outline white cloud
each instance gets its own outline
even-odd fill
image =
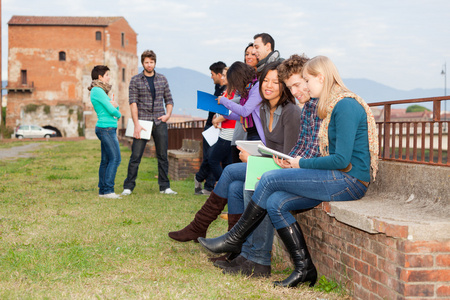
[[[450,60],[450,0],[431,0],[426,2],[419,0],[389,0],[369,1],[347,0],[332,2],[324,0],[306,1],[283,0],[266,2],[253,0],[243,2],[235,0],[225,1],[211,0],[171,1],[141,0],[54,1],[2,0],[3,79],[6,77],[7,57],[7,23],[12,15],[113,16],[124,16],[138,34],[138,54],[149,47],[158,53],[158,66],[163,67],[181,67],[193,69],[208,74],[208,66],[215,61],[222,60],[229,64],[243,58],[243,50],[255,33],[268,32],[275,38],[277,48],[285,58],[294,53],[305,53],[311,57],[319,54],[331,56],[344,77],[371,79],[399,89],[438,88],[444,84],[440,73],[443,63]]]

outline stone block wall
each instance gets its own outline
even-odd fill
[[[387,233],[371,234],[338,221],[327,213],[327,204],[322,204],[314,209],[296,216],[303,231],[313,260],[320,274],[342,283],[355,299],[450,299],[450,241],[412,241],[408,240],[403,227],[399,226],[390,228]],[[285,260],[289,261],[289,257],[283,253]]]
[[[442,167],[381,161],[376,183],[372,182],[365,197],[357,201],[324,202],[313,209],[295,215],[303,231],[310,253],[320,275],[341,283],[347,289],[354,299],[394,299],[398,300],[439,299],[450,299],[450,243],[449,194],[448,180],[450,172],[449,167]],[[290,258],[279,239],[275,239],[273,255],[275,260],[290,263]]]

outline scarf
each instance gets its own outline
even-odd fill
[[[278,51],[276,50],[270,53],[263,59],[258,62],[256,66],[257,68],[257,73],[260,74],[263,70],[266,64],[268,64],[277,60],[280,59],[280,55]]]
[[[88,89],[90,92],[93,87],[98,87],[102,88],[105,92],[107,94],[108,94],[112,87],[112,85],[103,82],[97,79],[98,80],[93,80],[91,84],[88,88]]]
[[[256,83],[258,80],[256,76],[245,88],[246,92],[244,96],[241,96],[240,101],[240,105],[243,106],[244,106],[247,101],[249,97],[249,93],[251,89]],[[252,115],[253,114],[250,114],[246,117],[242,117],[241,115],[240,120],[241,124],[243,124],[245,128],[250,128],[254,126]]]
[[[349,91],[344,91],[340,86],[336,85],[332,88],[329,96],[331,100],[327,109],[327,115],[323,120],[318,134],[319,140],[320,152],[322,156],[328,156],[329,152],[328,127],[331,117],[332,112],[335,106],[338,102],[344,98],[352,98],[356,100],[364,109],[367,115],[368,131],[369,150],[370,154],[371,165],[373,172],[373,178],[375,182],[375,180],[378,169],[378,152],[379,154],[378,135],[377,130],[374,118],[369,106],[367,104],[362,98],[355,94]]]

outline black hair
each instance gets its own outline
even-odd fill
[[[222,74],[224,69],[225,67],[226,69],[226,64],[224,62],[220,61],[214,63],[209,67],[210,71],[212,71],[217,74]]]
[[[92,80],[97,80],[101,75],[102,77],[104,76],[106,72],[110,70],[107,66],[103,65],[98,65],[94,67],[91,72],[91,76]]]
[[[262,71],[259,78],[259,92],[262,99],[262,105],[266,105],[270,108],[270,104],[269,101],[265,99],[263,94],[262,89],[263,82],[269,71],[273,71],[274,70],[278,72],[278,66],[282,63],[279,61],[274,61],[274,62],[267,64]],[[284,106],[289,102],[295,103],[295,100],[294,100],[292,95],[288,89],[287,88],[283,81],[280,80],[280,77],[278,73],[278,78],[280,94],[280,98],[277,103],[276,106]]]
[[[261,38],[263,44],[266,45],[268,43],[272,44],[271,45],[271,51],[274,51],[275,47],[275,42],[273,38],[267,33],[259,33],[261,34],[257,34],[254,36],[254,40],[258,39],[256,38]]]

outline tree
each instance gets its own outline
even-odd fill
[[[423,106],[419,105],[410,105],[412,106],[408,106],[406,110],[407,113],[412,112],[417,112],[430,111],[430,110]]]

